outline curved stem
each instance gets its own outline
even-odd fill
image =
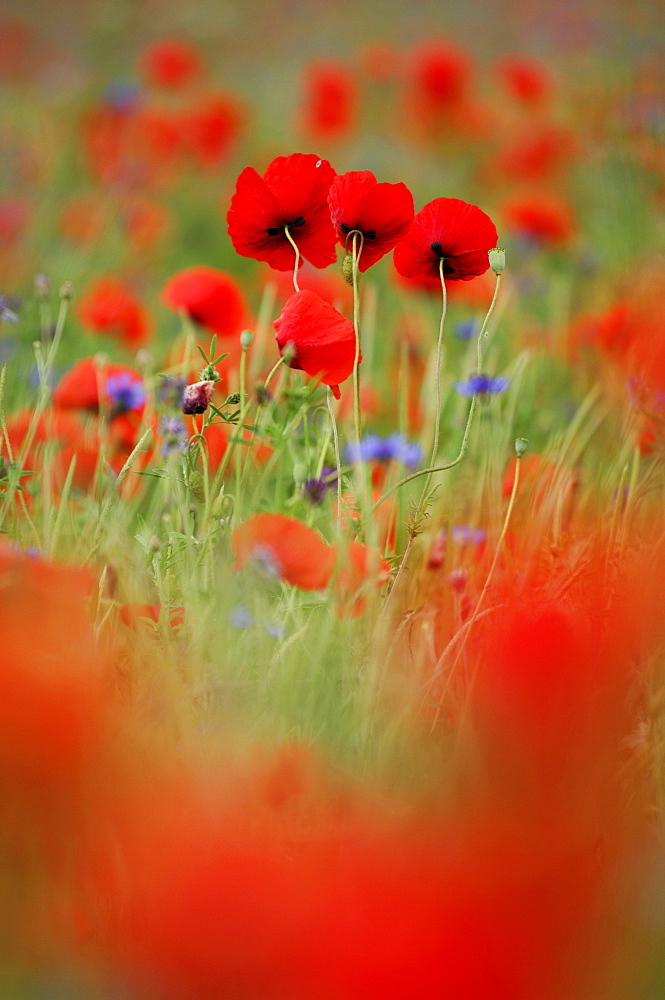
[[[295,264],[293,274],[293,283],[296,292],[300,291],[297,277],[300,259],[300,253],[297,245],[290,234],[288,226],[284,225],[284,232],[288,240],[294,249],[295,255]]]

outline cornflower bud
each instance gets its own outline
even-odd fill
[[[182,396],[182,411],[186,414],[202,414],[207,408],[213,395],[215,383],[213,380],[208,379],[185,386]]]

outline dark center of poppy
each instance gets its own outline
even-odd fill
[[[353,229],[346,224],[347,223],[341,222],[340,228],[343,234],[347,235],[352,232],[356,231],[361,233],[365,239],[374,240],[376,237],[376,230],[369,230],[365,231],[361,230],[356,227]]]
[[[443,273],[448,275],[453,274],[455,269],[446,262],[442,245],[440,241],[436,241],[430,244],[430,248],[436,255],[439,259],[444,261],[443,268]]]
[[[271,236],[276,236],[281,234],[286,228],[290,229],[295,228],[305,225],[305,221],[304,217],[300,216],[294,220],[289,222],[285,221],[281,226],[271,227],[267,227],[267,233]]]

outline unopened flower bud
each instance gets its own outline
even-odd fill
[[[522,458],[526,452],[528,448],[529,443],[527,438],[522,437],[518,437],[515,441],[515,452],[518,458]]]
[[[69,301],[72,299],[74,290],[73,285],[71,281],[67,281],[61,286],[59,296],[62,301]]]
[[[294,464],[293,474],[294,482],[298,485],[302,485],[307,480],[308,472],[307,467],[304,463],[298,462]]]
[[[240,342],[242,350],[247,350],[253,341],[254,335],[252,331],[248,330],[243,330],[240,335]]]
[[[344,257],[342,263],[342,275],[347,284],[353,285],[353,257],[351,253],[347,252]]]
[[[194,470],[190,473],[188,482],[190,493],[197,502],[201,503],[205,503],[205,492],[204,479],[202,473],[198,470]]]
[[[215,383],[211,380],[204,380],[185,386],[182,397],[182,411],[186,414],[201,414],[206,410],[211,400],[214,391]]]
[[[497,247],[489,250],[488,253],[490,267],[495,274],[501,274],[505,267],[505,249]]]
[[[236,392],[229,395],[226,400],[226,405],[238,405],[241,401],[241,397],[240,393]]]

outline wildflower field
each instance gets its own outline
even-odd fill
[[[665,12],[659,1],[479,5],[272,4],[24,2],[0,12],[0,1000],[659,1000],[665,988]]]

